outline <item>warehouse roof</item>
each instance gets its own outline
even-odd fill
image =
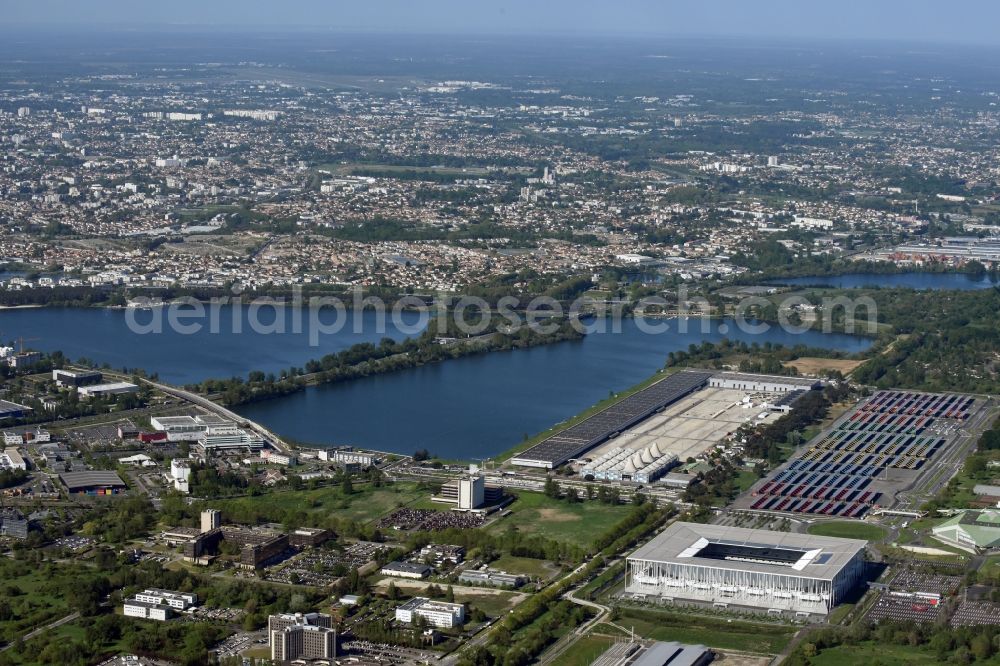
[[[62,482],[71,491],[77,489],[95,487],[125,487],[125,484],[114,471],[94,470],[92,471],[66,472],[59,475]]]
[[[866,541],[725,526],[677,522],[627,557],[631,560],[641,560],[764,573],[787,575],[830,580],[867,545]]]
[[[822,382],[817,379],[792,376],[777,375],[755,374],[723,371],[715,374],[713,379],[720,380],[765,383],[779,384],[795,386],[799,386],[805,389],[810,389],[817,386],[822,386]]]
[[[514,465],[541,465],[554,467],[592,448],[615,434],[623,431],[647,418],[658,410],[673,403],[705,385],[713,374],[704,371],[686,370],[671,375],[613,404],[575,424],[551,436],[527,450],[510,459]]]

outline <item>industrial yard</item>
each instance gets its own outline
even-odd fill
[[[637,451],[647,450],[653,445],[664,455],[674,455],[680,462],[697,456],[712,448],[741,425],[749,423],[766,423],[776,420],[781,414],[776,411],[769,411],[766,405],[774,402],[779,394],[707,387],[684,398],[590,452],[588,457],[596,459],[616,448],[625,448]]]

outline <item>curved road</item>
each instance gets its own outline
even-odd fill
[[[262,426],[202,396],[192,392],[142,378],[143,381],[162,392],[202,407],[211,412],[239,423],[245,423],[251,429],[263,438],[275,448],[284,453],[288,453],[290,448],[275,434]]]

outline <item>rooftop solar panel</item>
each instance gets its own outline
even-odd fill
[[[683,371],[672,375],[624,399],[588,418],[550,437],[513,458],[514,464],[530,464],[554,467],[580,454],[601,442],[641,421],[660,409],[678,400],[706,384],[713,373],[697,371]]]

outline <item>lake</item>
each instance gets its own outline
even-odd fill
[[[406,336],[388,322],[385,334],[378,333],[374,311],[347,311],[344,329],[336,334],[318,336],[319,346],[311,346],[307,326],[303,325],[301,333],[293,333],[294,318],[304,311],[291,308],[264,308],[255,321],[275,325],[277,313],[281,315],[285,334],[263,334],[252,332],[249,309],[241,308],[237,318],[231,305],[219,309],[219,333],[212,333],[208,321],[196,333],[184,334],[165,326],[162,333],[135,334],[129,329],[126,310],[99,308],[28,308],[0,310],[0,339],[7,341],[24,336],[25,346],[48,351],[62,351],[71,361],[84,358],[119,369],[135,367],[158,373],[161,380],[180,385],[199,382],[208,378],[245,377],[249,371],[278,372],[362,342],[378,342],[384,337],[400,339]],[[132,312],[135,322],[141,325],[152,324],[154,313],[150,311]],[[408,325],[418,322],[418,314],[403,312],[401,320]],[[234,333],[236,321],[242,333]]]
[[[819,346],[854,352],[865,350],[871,341],[854,336],[812,332],[796,335],[774,329],[758,337],[731,330],[724,336],[719,330],[720,325],[733,328],[726,320],[711,322],[712,330],[704,335],[696,325],[689,333],[644,334],[633,320],[624,320],[621,333],[593,333],[578,341],[469,357],[340,384],[317,386],[281,399],[250,404],[236,409],[239,413],[293,439],[318,444],[345,444],[409,454],[422,447],[441,457],[470,460],[494,456],[517,444],[525,435],[540,432],[616,392],[641,382],[662,367],[669,351],[686,350],[690,344],[724,339]]]
[[[669,333],[644,333],[640,322],[625,318],[619,332],[594,332],[581,340],[519,350],[473,356],[345,383],[314,387],[289,396],[239,407],[236,411],[286,437],[315,444],[346,444],[407,454],[424,447],[439,456],[469,460],[496,455],[521,441],[525,434],[534,434],[574,415],[609,395],[642,381],[662,367],[669,351],[686,350],[690,344],[727,338],[741,341],[831,348],[851,352],[864,351],[871,340],[846,334],[789,333],[774,327],[759,335],[742,332],[728,320],[711,320],[705,333],[701,322],[689,321],[687,332],[679,332],[679,320],[651,320],[648,325],[670,327]],[[128,329],[125,311],[93,308],[38,308],[0,311],[2,338],[36,338],[25,345],[48,351],[61,350],[72,359],[84,357],[116,367],[142,367],[171,383],[184,384],[215,377],[244,376],[252,369],[276,372],[363,341],[376,342],[386,336],[401,340],[407,333],[391,326],[384,335],[375,330],[375,312],[348,313],[347,325],[338,333],[321,337],[319,347],[310,346],[307,332],[270,335],[251,331],[246,311],[238,317],[244,333],[235,333],[223,324],[223,333],[199,332],[187,336],[174,331],[139,335]],[[292,308],[280,310],[288,331],[292,331]],[[139,323],[151,322],[151,312],[131,313]],[[416,313],[404,313],[403,325],[416,323]],[[226,323],[235,313],[224,307],[220,319]]]
[[[911,273],[879,274],[860,273],[831,276],[809,276],[769,280],[769,284],[810,287],[823,286],[842,289],[879,287],[888,288],[909,288],[919,290],[972,290],[985,289],[1000,285],[1000,281],[987,274],[977,275],[953,273],[913,272]]]

